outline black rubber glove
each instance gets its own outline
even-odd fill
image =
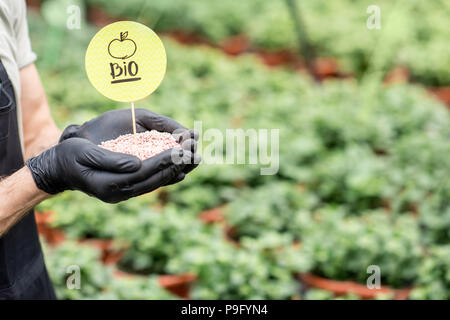
[[[73,138],[62,142],[39,155],[29,159],[26,163],[38,188],[50,194],[55,194],[67,190],[79,190],[108,203],[116,203],[154,190],[166,184],[182,172],[185,166],[182,161],[183,157],[188,158],[192,157],[190,151],[179,148],[170,149],[149,159],[142,161],[134,156],[112,152],[102,148],[85,139]]]
[[[87,139],[97,145],[102,142],[116,138],[121,135],[132,133],[132,118],[130,109],[125,109],[121,110],[114,110],[106,112],[99,116],[81,125],[72,125],[67,127],[62,134],[60,138],[60,142],[70,138],[75,137]],[[198,132],[193,130],[189,130],[171,118],[157,114],[149,110],[141,108],[135,109],[136,125],[136,130],[138,133],[150,130],[154,130],[171,133],[183,149],[191,151],[193,155],[191,163],[186,165],[183,171],[184,175],[188,173],[198,166],[201,159],[200,155],[195,154],[197,148]],[[181,174],[168,184],[170,184],[181,181],[185,176]]]

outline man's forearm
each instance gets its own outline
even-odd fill
[[[20,70],[22,92],[21,99],[23,130],[25,150],[25,160],[31,157],[39,154],[43,151],[53,146],[57,143],[61,133],[57,127],[51,115],[45,92],[34,64],[31,64]]]
[[[42,201],[51,196],[36,187],[35,183],[29,169],[25,166],[14,174],[0,181],[0,237],[4,236],[10,228],[18,222],[29,210]]]
[[[25,143],[25,161],[30,158],[39,154],[45,150],[57,144],[58,140],[61,135],[61,131],[55,126],[53,122],[46,125],[37,132],[36,136],[31,139],[27,139]]]

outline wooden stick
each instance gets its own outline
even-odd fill
[[[135,145],[137,145],[136,128],[135,110],[134,106],[134,102],[131,102],[132,117],[132,121],[133,133]]]

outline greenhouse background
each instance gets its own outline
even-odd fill
[[[33,47],[38,56],[37,65],[55,118],[60,128],[73,123],[82,123],[106,111],[128,106],[107,100],[90,85],[84,70],[84,54],[90,40],[100,27],[117,20],[134,20],[150,26],[162,39],[168,55],[168,70],[162,85],[145,101],[137,105],[171,117],[188,127],[201,119],[204,129],[251,128],[280,129],[279,170],[276,175],[262,176],[258,165],[202,165],[181,183],[119,204],[106,204],[78,192],[67,192],[38,205],[36,216],[51,278],[59,299],[450,299],[450,72],[448,19],[450,11],[449,1],[255,0],[150,0],[63,0],[28,1],[28,16]],[[68,29],[66,9],[74,4],[82,8],[81,28]],[[74,265],[81,269],[81,287],[75,291],[67,286],[67,268]],[[371,13],[366,10],[371,4],[380,7],[381,28],[368,28],[367,21]],[[381,275],[381,288],[371,291],[365,283],[377,267]]]

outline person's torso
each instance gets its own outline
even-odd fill
[[[33,211],[30,211],[4,235],[0,239],[0,299],[54,299],[55,295],[46,271]],[[21,137],[21,119],[18,104],[20,92],[19,76],[20,72],[16,59],[14,36],[13,16],[11,0],[0,2],[0,177],[9,176],[24,166]],[[8,190],[8,192],[20,192],[20,190]],[[0,202],[2,197],[6,197],[6,194],[0,194]]]

